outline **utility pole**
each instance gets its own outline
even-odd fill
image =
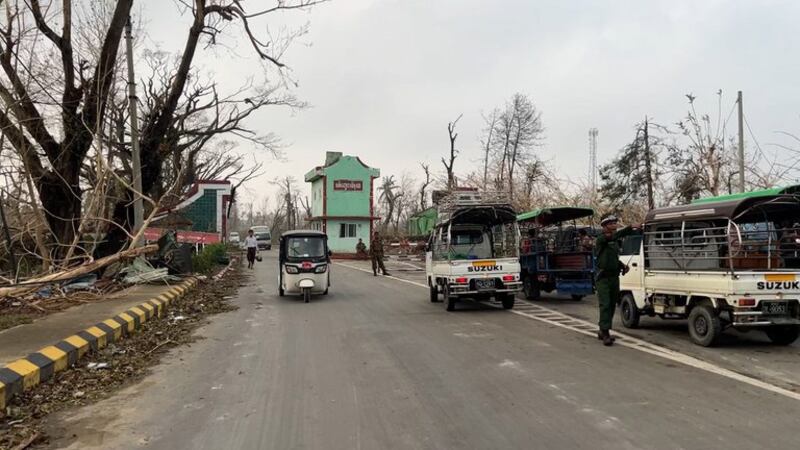
[[[143,225],[144,216],[142,195],[141,160],[139,141],[138,112],[138,101],[136,90],[133,57],[132,29],[130,15],[129,13],[125,34],[127,53],[128,85],[128,93],[131,134],[132,161],[134,197],[134,223],[133,236],[137,235]],[[133,242],[131,247],[136,247],[140,246],[140,242]]]
[[[588,176],[593,198],[597,190],[597,140],[599,132],[597,128],[589,128],[589,169]]]
[[[745,192],[745,172],[744,149],[744,134],[743,129],[744,127],[743,112],[742,91],[738,91],[737,97],[738,111],[738,150],[739,182],[740,192]]]

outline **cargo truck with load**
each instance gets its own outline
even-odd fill
[[[494,297],[506,309],[514,308],[515,294],[521,290],[520,265],[518,257],[519,234],[514,210],[502,194],[471,191],[455,191],[437,203],[438,216],[426,246],[426,272],[431,302],[439,302],[440,295],[448,312],[453,311],[458,300],[467,297],[483,300]]]

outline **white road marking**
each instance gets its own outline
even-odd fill
[[[614,332],[619,345],[714,374],[796,400],[800,401],[800,393],[789,390],[769,383],[719,366],[689,355],[660,346],[620,332]],[[595,324],[562,313],[548,308],[523,301],[522,305],[526,306],[525,310],[512,309],[507,311],[515,314],[589,336],[596,340]],[[428,289],[428,285],[391,276],[387,277],[388,278],[423,288]],[[335,263],[338,265],[367,273],[372,272],[349,264]]]

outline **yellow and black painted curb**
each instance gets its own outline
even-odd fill
[[[133,333],[140,328],[142,324],[154,317],[161,317],[172,302],[181,297],[198,282],[196,278],[190,278],[172,287],[162,294],[115,316],[77,333],[53,345],[49,346],[0,368],[0,416],[4,412],[5,406],[13,396],[28,390],[40,383],[48,380],[56,374],[74,365],[89,349],[96,351]]]

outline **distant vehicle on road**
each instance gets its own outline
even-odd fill
[[[440,292],[447,311],[453,311],[458,299],[464,297],[487,299],[493,297],[500,302],[506,310],[514,307],[515,293],[521,290],[520,265],[518,257],[519,237],[515,211],[503,196],[496,193],[463,192],[457,191],[439,201],[438,218],[431,234],[426,252],[426,270],[431,302],[438,302]]]
[[[581,226],[576,222],[581,219],[585,220],[593,216],[594,212],[591,208],[569,207],[551,207],[539,209],[522,214],[517,217],[522,233],[520,257],[523,288],[526,298],[533,300],[539,300],[541,291],[550,292],[555,291],[570,295],[575,301],[594,293],[594,261],[592,248],[595,232],[591,226]]]
[[[666,318],[688,318],[689,333],[694,343],[704,346],[714,346],[724,328],[730,327],[743,331],[762,330],[774,344],[789,345],[800,336],[800,218],[800,197],[787,194],[765,195],[761,193],[747,193],[689,205],[651,210],[647,215],[642,234],[629,236],[622,241],[620,260],[631,268],[621,279],[621,314],[623,324],[629,328],[638,328],[641,314]]]
[[[261,250],[271,250],[272,245],[271,240],[271,232],[268,226],[253,226],[251,228],[257,241],[258,249]]]
[[[231,232],[229,235],[229,240],[228,240],[230,244],[239,244],[240,242],[240,236],[238,232]]]
[[[283,233],[280,238],[279,247],[279,295],[292,294],[301,294],[307,304],[313,294],[327,295],[330,285],[330,252],[327,245],[327,234],[318,231],[306,230],[297,230]]]

